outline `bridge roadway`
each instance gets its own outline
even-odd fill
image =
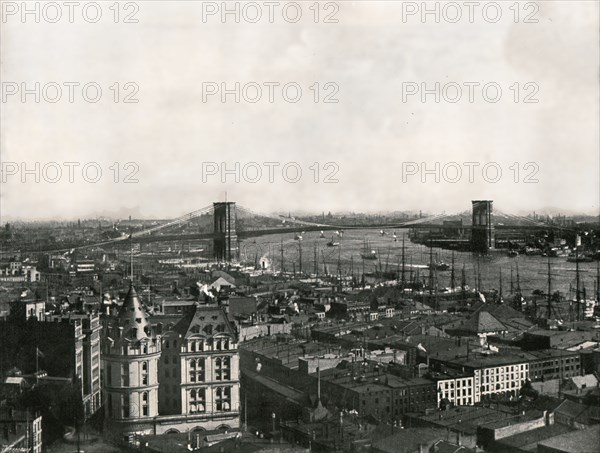
[[[291,233],[297,233],[309,231],[324,231],[374,229],[404,229],[409,228],[438,230],[442,229],[453,230],[459,229],[470,230],[472,226],[466,225],[461,227],[450,225],[422,224],[378,224],[374,225],[331,226],[314,226],[304,225],[288,227],[282,227],[258,230],[237,231],[237,238],[244,239],[269,235]],[[212,232],[210,233],[174,234],[140,236],[132,238],[134,243],[145,243],[190,240],[211,240],[219,237],[219,235]],[[546,226],[528,225],[520,226],[496,225],[494,230],[526,230],[528,231],[552,229],[552,226]]]

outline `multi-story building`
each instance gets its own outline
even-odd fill
[[[42,417],[40,413],[26,410],[17,410],[3,406],[0,410],[0,451],[5,452],[18,452],[41,453],[42,449]]]
[[[99,314],[92,312],[90,313],[69,313],[61,315],[50,315],[45,318],[45,322],[68,322],[74,325],[77,338],[76,359],[75,363],[77,376],[81,379],[82,391],[82,397],[84,408],[84,413],[87,418],[95,413],[101,406],[101,386],[100,379],[101,375],[100,362],[100,334],[101,328]]]
[[[526,354],[531,357],[530,366],[530,380],[534,382],[537,381],[546,381],[554,379],[567,379],[576,376],[580,376],[582,373],[579,351],[575,351],[550,349],[545,350],[531,351]]]
[[[494,395],[518,396],[519,391],[529,376],[529,358],[524,354],[517,354],[509,352],[497,354],[474,354],[466,357],[457,356],[453,358],[430,358],[432,370],[444,373],[450,370],[473,376],[473,385],[472,398],[473,404],[480,402],[484,398]]]
[[[117,441],[131,441],[133,436],[141,434],[159,434],[197,430],[238,429],[240,421],[239,380],[239,356],[237,346],[237,334],[222,308],[216,305],[204,306],[193,305],[179,321],[152,325],[132,285],[117,316],[108,320],[103,339],[102,356],[104,375],[103,384],[107,425]]]
[[[475,399],[474,376],[467,373],[460,373],[449,371],[445,373],[435,372],[431,373],[429,377],[436,382],[437,392],[437,399],[438,407],[441,407],[448,403],[455,406],[473,405]]]
[[[339,407],[356,410],[361,416],[371,416],[380,420],[399,421],[406,412],[419,412],[436,407],[436,384],[431,380],[418,377],[403,377],[388,373],[382,373],[378,364],[365,367],[362,362],[351,365],[356,371],[341,370],[334,368],[323,372],[321,378],[321,386],[324,391],[325,398]]]
[[[239,356],[237,348],[237,336],[223,309],[215,305],[201,306],[196,305],[187,315],[170,330],[164,331],[163,340],[163,349],[160,362],[161,382],[159,393],[161,404],[159,408],[161,414],[182,415],[189,417],[205,429],[215,429],[221,426],[231,428],[239,426],[240,403],[239,398]]]
[[[19,261],[11,261],[7,267],[0,268],[0,281],[17,282],[39,282],[41,279],[41,273],[37,270],[36,266],[26,265]]]
[[[39,375],[43,371],[51,377],[74,379],[80,383],[85,416],[89,417],[100,405],[100,377],[98,345],[97,340],[99,333],[98,315],[90,314],[69,314],[65,315],[48,315],[41,320],[25,322],[25,317],[0,322],[0,344],[2,344],[2,366],[6,369],[14,366],[28,373]],[[92,320],[98,325],[88,333],[84,333],[83,320]],[[87,366],[85,361],[86,354],[90,357]],[[86,387],[86,381],[92,384]]]
[[[104,402],[105,416],[108,430],[116,440],[125,441],[133,440],[131,436],[137,433],[153,433],[153,424],[158,414],[158,364],[161,348],[161,338],[152,329],[134,288],[131,285],[129,291],[116,318],[110,319],[104,334],[102,350]]]

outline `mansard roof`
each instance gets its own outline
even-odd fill
[[[213,305],[204,306],[196,304],[180,321],[176,326],[174,330],[180,334],[184,338],[188,338],[193,335],[197,335],[208,338],[221,334],[228,335],[235,338],[236,333],[223,308]]]

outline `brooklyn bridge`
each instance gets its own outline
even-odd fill
[[[455,219],[461,213],[447,213],[416,218],[403,221],[362,224],[358,222],[340,224],[308,221],[289,216],[258,213],[237,204],[233,201],[217,202],[181,216],[177,218],[126,233],[122,232],[117,236],[95,244],[82,244],[79,248],[122,246],[132,244],[140,244],[149,245],[153,243],[202,240],[212,244],[212,258],[219,261],[234,261],[239,258],[240,242],[252,238],[261,236],[291,233],[299,235],[304,232],[319,231],[367,230],[371,229],[382,230],[411,229],[417,237],[419,231],[425,232],[434,231],[443,237],[436,238],[434,245],[439,246],[460,244],[462,248],[484,253],[494,248],[496,244],[509,241],[517,234],[529,234],[536,231],[564,231],[568,228],[521,216],[506,214],[494,209],[492,200],[474,200],[471,204],[470,223],[447,219]],[[443,239],[449,235],[451,239]]]

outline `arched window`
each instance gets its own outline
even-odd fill
[[[205,392],[206,392],[204,388],[199,388],[197,389],[192,389],[190,393],[189,410],[190,413],[205,412]]]
[[[142,381],[142,385],[148,385],[149,379],[149,375],[148,371],[149,365],[148,361],[144,361],[141,366],[142,370],[141,375]]]
[[[218,387],[216,390],[215,407],[217,411],[229,411],[231,407],[231,391],[230,387]]]
[[[129,395],[125,394],[121,396],[122,418],[129,418],[130,414],[130,408]]]
[[[189,380],[191,382],[203,382],[205,378],[204,366],[205,362],[205,358],[200,358],[195,360],[190,361]]]
[[[142,395],[142,416],[148,416],[149,414],[149,393],[147,392],[143,392]]]
[[[217,357],[215,360],[215,371],[214,375],[216,380],[230,380],[231,376],[230,371],[230,357]]]

